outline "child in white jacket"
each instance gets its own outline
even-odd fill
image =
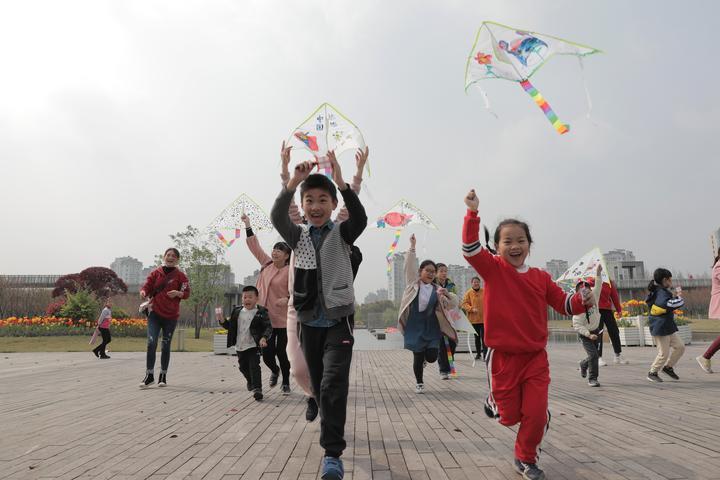
[[[588,377],[588,385],[592,387],[599,387],[598,376],[599,372],[598,363],[599,356],[598,351],[598,345],[599,335],[602,331],[600,321],[601,317],[598,308],[598,304],[603,284],[601,276],[602,266],[598,266],[595,278],[582,279],[577,282],[576,291],[582,288],[592,288],[593,300],[593,306],[588,308],[587,312],[579,315],[574,315],[572,319],[573,328],[577,331],[580,339],[588,356],[580,362],[580,373],[583,378]]]

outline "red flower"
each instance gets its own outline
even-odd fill
[[[479,64],[484,65],[490,64],[492,61],[492,55],[488,54],[485,54],[481,52],[478,52],[475,58],[475,59]]]

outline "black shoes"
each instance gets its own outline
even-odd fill
[[[154,376],[154,374],[148,372],[142,382],[139,386],[142,389],[147,388],[151,385],[155,383]]]
[[[166,375],[165,373],[161,373],[159,376],[158,386],[161,387],[166,387],[167,385]]]
[[[496,414],[494,410],[492,408],[489,403],[489,399],[487,397],[484,404],[484,411],[487,417],[493,419],[495,419],[499,418],[499,414]]]
[[[546,477],[543,471],[538,468],[536,464],[529,463],[525,463],[517,459],[514,460],[514,465],[518,473],[522,475],[524,479],[529,480],[544,480]]]
[[[308,397],[307,402],[307,407],[305,416],[307,421],[310,422],[314,421],[317,418],[319,411],[318,405],[316,401],[313,397]]]
[[[290,386],[287,384],[283,384],[281,388],[281,390],[283,395],[288,395],[291,393]]]
[[[278,382],[279,374],[277,373],[272,373],[270,377],[269,385],[271,388],[276,386]]]
[[[657,383],[662,383],[663,381],[659,376],[657,372],[649,372],[647,375],[647,379],[652,382]]]
[[[662,372],[670,377],[675,380],[679,380],[679,376],[675,373],[673,368],[666,366],[662,368]]]
[[[263,398],[263,394],[261,390],[262,389],[254,389],[253,398],[257,401],[261,401]]]
[[[98,350],[93,350],[92,353],[94,354],[96,358],[100,358],[100,354]]]

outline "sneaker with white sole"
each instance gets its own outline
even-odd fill
[[[621,354],[614,356],[614,364],[622,365],[626,365],[629,364],[629,361],[624,358]]]
[[[542,480],[547,479],[543,471],[537,467],[537,465],[533,463],[526,463],[516,459],[514,461],[514,465],[517,472],[522,475],[524,479],[529,480]]]
[[[591,387],[600,387],[600,385],[597,379],[591,379],[588,381],[588,385]]]
[[[424,384],[420,383],[418,383],[417,385],[416,383],[415,392],[417,394],[423,394],[424,392]]]
[[[154,378],[154,374],[150,373],[147,373],[145,377],[139,386],[142,389],[148,388],[151,385],[155,383]]]
[[[443,380],[448,380],[450,378],[450,374],[448,373],[443,372],[441,373],[440,374],[440,378]]]
[[[602,359],[604,358],[600,357],[598,363],[599,366],[607,366],[607,363]]]
[[[697,356],[696,360],[702,369],[704,371],[709,374],[710,374],[714,373],[711,367],[711,360],[707,359],[702,356]]]
[[[158,386],[161,387],[165,387],[167,386],[167,382],[166,375],[165,373],[160,373],[158,382]]]

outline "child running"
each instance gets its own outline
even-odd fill
[[[451,371],[450,359],[447,351],[450,350],[450,354],[454,359],[457,345],[457,341],[445,335],[442,335],[438,346],[439,350],[438,359],[438,366],[441,379],[446,380],[450,379]],[[448,268],[446,264],[438,262],[436,265],[437,271],[435,278],[434,283],[448,292],[457,295],[455,282],[448,278]]]
[[[351,259],[352,246],[367,225],[367,215],[358,197],[344,180],[335,155],[332,151],[327,154],[332,167],[332,180],[321,174],[311,174],[313,163],[308,161],[297,164],[293,175],[276,200],[271,212],[273,225],[293,250],[295,258],[293,294],[293,302],[300,324],[301,347],[308,366],[313,391],[320,407],[321,428],[320,443],[325,450],[321,470],[321,478],[328,480],[341,480],[344,476],[343,462],[340,458],[346,446],[344,434],[353,343],[354,303],[353,270]],[[292,196],[300,186],[301,205],[307,224],[296,225],[288,214]],[[337,207],[337,192],[339,188],[348,212],[348,219],[337,224],[331,220],[332,213]]]
[[[436,265],[432,260],[424,260],[419,266],[416,254],[416,239],[414,233],[410,238],[410,248],[406,254],[404,266],[406,281],[406,287],[401,300],[398,321],[399,329],[404,336],[404,348],[413,352],[413,370],[416,381],[415,393],[424,394],[423,370],[425,362],[432,363],[445,353],[443,338],[443,334],[456,343],[457,335],[445,312],[447,307],[457,307],[457,297],[435,283]],[[439,350],[442,341],[443,350]]]
[[[601,277],[602,269],[602,265],[599,265],[597,269],[596,278],[581,279],[576,286],[576,293],[582,289],[592,289],[594,305],[587,308],[587,311],[583,314],[574,315],[572,319],[573,328],[577,331],[587,357],[580,362],[580,371],[582,379],[588,377],[588,385],[591,387],[599,387],[598,377],[599,373],[599,348],[598,343],[602,341],[602,334],[601,317],[599,312],[598,305],[603,287],[603,282]]]
[[[713,319],[720,319],[720,247],[715,258],[712,271],[711,296],[708,314],[708,318]],[[696,357],[696,360],[702,369],[707,373],[713,373],[711,366],[711,358],[720,348],[720,335],[712,343],[703,355]]]
[[[273,328],[266,308],[257,304],[259,296],[257,288],[253,286],[245,286],[242,291],[242,305],[234,308],[231,313],[229,320],[222,318],[222,308],[216,309],[217,319],[221,326],[227,330],[227,348],[235,346],[240,371],[247,381],[247,390],[253,392],[253,397],[257,402],[263,399],[260,363],[261,349],[268,347],[268,340],[273,333]]]
[[[549,274],[539,269],[529,267],[525,264],[532,242],[528,224],[509,218],[499,224],[494,235],[494,244],[498,251],[496,256],[483,247],[479,240],[480,219],[478,215],[479,199],[473,189],[463,199],[468,208],[464,221],[462,236],[464,256],[484,280],[485,339],[488,347],[487,364],[489,394],[485,404],[486,415],[497,418],[502,425],[511,426],[520,423],[516,438],[514,467],[527,480],[545,479],[545,473],[537,466],[542,438],[549,427],[550,415],[548,408],[549,367],[546,349],[548,336],[547,309],[548,304],[561,314],[569,315],[584,311],[584,304],[592,305],[590,292],[567,294],[553,282]]]
[[[672,274],[668,269],[659,268],[654,271],[653,279],[648,286],[649,293],[646,302],[650,310],[648,322],[651,334],[657,346],[658,354],[651,366],[647,378],[650,382],[660,383],[664,381],[658,375],[659,370],[674,380],[680,380],[673,368],[683,354],[685,349],[683,341],[677,333],[678,329],[674,319],[674,311],[684,305],[684,300],[679,295],[679,289],[674,292],[672,290]]]

